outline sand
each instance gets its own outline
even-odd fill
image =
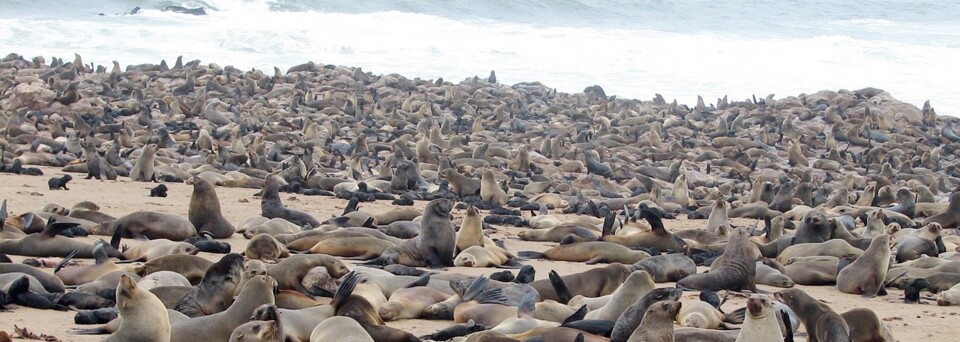
[[[165,198],[148,198],[149,189],[156,184],[131,182],[127,180],[111,181],[83,180],[77,173],[69,184],[70,191],[52,191],[47,188],[48,177],[63,174],[56,168],[42,168],[46,176],[24,176],[0,174],[0,193],[8,202],[8,209],[13,215],[37,209],[48,203],[55,203],[68,207],[79,201],[88,200],[99,204],[103,212],[117,217],[136,211],[145,210],[177,214],[186,217],[192,186],[185,184],[167,183],[169,196]],[[888,296],[868,299],[855,295],[841,293],[834,287],[797,286],[840,312],[862,307],[874,310],[890,327],[895,337],[901,341],[956,341],[960,335],[960,327],[954,327],[952,323],[957,317],[958,307],[938,307],[934,300],[922,305],[902,303],[902,291],[891,288]],[[81,336],[68,334],[71,329],[90,327],[75,325],[73,319],[74,313],[32,309],[11,305],[12,311],[0,312],[0,330],[12,333],[15,326],[25,327],[34,332],[55,336],[64,341],[100,341],[104,336]],[[253,196],[259,190],[217,187],[224,217],[235,224],[246,218],[260,213],[260,199]],[[286,205],[310,212],[321,220],[341,213],[346,201],[327,197],[280,194]],[[507,249],[513,252],[525,250],[542,251],[556,244],[550,243],[521,241],[515,235],[524,228],[500,227],[491,237],[504,239]],[[574,263],[535,260],[525,262],[537,268],[537,279],[545,279],[549,270],[555,270],[562,275],[580,272],[595,266]],[[421,336],[452,324],[448,321],[406,320],[388,324]],[[703,227],[706,220],[665,220],[666,227],[671,230]],[[445,271],[467,274],[490,274],[500,269],[452,267]],[[389,202],[379,201],[375,203],[362,203],[360,209],[376,213],[391,209]],[[723,307],[727,312],[745,306],[745,299],[733,295]],[[247,241],[238,234],[228,240],[235,252],[241,252]],[[682,298],[697,301],[697,292],[686,292]],[[754,221],[734,219],[736,225],[752,225]],[[222,255],[200,253],[204,257],[217,261]],[[778,291],[775,287],[759,286],[763,291]],[[465,210],[455,210],[454,215],[459,218],[465,214]],[[137,241],[125,239],[123,244],[136,245]],[[11,256],[14,262],[21,262],[25,257]],[[673,287],[673,283],[662,283],[657,287]],[[416,202],[416,208],[422,209],[426,202]],[[91,236],[83,239],[91,240],[108,237]],[[348,260],[348,265],[356,264]]]

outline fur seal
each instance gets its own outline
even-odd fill
[[[472,246],[483,246],[483,240],[484,236],[482,228],[482,220],[479,211],[476,207],[471,205],[467,209],[466,214],[456,235],[456,252],[458,253]]]
[[[681,308],[681,303],[677,301],[661,301],[651,305],[644,314],[643,319],[627,341],[632,342],[660,341],[669,342],[674,341],[673,321],[677,314]]]
[[[148,144],[143,147],[142,151],[137,161],[130,171],[130,180],[137,182],[149,182],[156,179],[154,172],[154,159],[156,152],[157,144]]]
[[[57,235],[61,231],[76,227],[77,223],[48,223],[42,232],[25,236],[17,239],[0,240],[0,250],[7,254],[37,257],[64,257],[71,255],[80,258],[94,258],[96,245]],[[121,257],[120,253],[115,246],[108,244],[102,244],[109,257]]]
[[[172,271],[180,274],[184,276],[193,284],[199,284],[205,273],[214,263],[204,258],[198,256],[186,254],[176,254],[160,257],[146,262],[142,265],[136,267],[136,274],[143,276],[160,271]]]
[[[555,288],[552,281],[547,279],[537,280],[530,284],[540,295],[541,300],[552,300],[567,303],[572,296],[579,295],[587,297],[599,297],[613,293],[627,278],[633,272],[622,264],[614,263],[603,267],[595,268],[582,272],[559,277],[566,286],[570,292],[560,295]],[[569,298],[561,299],[568,296]]]
[[[492,170],[486,169],[481,174],[481,178],[480,195],[481,199],[495,205],[500,206],[506,205],[508,198],[506,193],[498,184],[495,176]]]
[[[432,305],[448,299],[451,296],[431,287],[420,286],[416,287],[399,289],[393,292],[387,302],[380,305],[377,312],[384,321],[394,321],[404,319],[415,319],[420,318],[425,308]]]
[[[756,269],[755,262],[759,253],[756,246],[752,243],[744,228],[737,228],[730,232],[730,238],[722,255],[713,262],[709,273],[694,274],[677,281],[676,287],[688,290],[709,290],[713,291],[724,290],[732,290],[737,291],[746,289],[757,293],[755,281]]]
[[[192,291],[188,293],[177,302],[174,309],[189,317],[197,317],[211,315],[226,310],[231,304],[238,285],[241,279],[244,266],[243,259],[239,254],[232,253],[227,255],[207,269],[199,285]]]
[[[600,263],[612,263],[633,264],[650,257],[650,254],[643,251],[633,250],[622,245],[604,241],[585,241],[553,247],[542,253],[532,252],[520,252],[519,255],[525,258],[538,258],[542,257],[550,260],[576,262],[584,262],[589,265]]]
[[[602,307],[587,313],[585,319],[594,319],[612,321],[616,321],[630,305],[640,300],[644,296],[656,287],[651,275],[643,271],[634,271],[628,277],[610,296],[608,303]]]
[[[808,341],[850,341],[849,327],[843,318],[828,306],[811,297],[801,290],[797,289],[786,289],[775,293],[775,298],[786,305],[795,313],[799,316],[808,334]]]
[[[234,226],[227,221],[222,215],[219,200],[215,190],[211,184],[202,178],[195,178],[193,184],[194,188],[192,193],[188,211],[188,216],[189,220],[194,226],[197,232],[211,232],[214,238],[221,239],[231,237],[235,231]]]
[[[255,310],[263,304],[275,304],[274,291],[276,283],[270,276],[257,276],[247,282],[235,301],[225,311],[213,314],[175,322],[172,325],[171,341],[184,341],[196,339],[211,340],[228,340],[234,329],[249,320]]]
[[[117,304],[120,314],[120,326],[116,331],[104,340],[109,342],[136,341],[171,341],[171,324],[166,309],[158,298],[148,291],[141,289],[130,276],[122,275],[116,291]]]
[[[343,316],[337,316],[326,319],[316,326],[310,336],[310,342],[325,342],[329,341],[352,342],[373,342],[375,341],[365,329],[354,318]]]
[[[652,231],[632,234],[623,236],[615,235],[611,235],[611,231],[612,225],[604,224],[605,229],[601,236],[600,240],[617,243],[629,247],[655,248],[664,251],[681,251],[686,244],[679,238],[675,236],[666,230],[662,221],[662,217],[659,212],[650,208],[641,205],[640,212],[640,217],[646,220],[650,225]],[[610,212],[607,216],[609,217],[614,214]]]
[[[282,203],[279,196],[279,183],[274,176],[268,176],[261,196],[261,216],[268,218],[282,218],[301,226],[308,225],[312,227],[320,227],[320,222],[308,213],[298,210],[285,207]]]
[[[67,186],[67,182],[72,180],[72,175],[64,175],[60,177],[53,177],[48,180],[48,184],[49,190],[71,190]]]
[[[253,237],[248,243],[243,255],[247,258],[274,262],[290,255],[287,247],[278,241],[271,235],[262,233]]]
[[[192,223],[188,220],[179,215],[147,211],[139,211],[120,217],[115,220],[102,223],[94,227],[91,234],[112,236],[115,231],[119,229],[122,237],[126,238],[145,239],[168,239],[174,241],[182,241],[190,237],[198,234]]]
[[[380,265],[399,264],[412,267],[425,267],[435,268],[453,266],[454,252],[456,245],[456,236],[452,225],[450,211],[453,206],[453,201],[448,199],[436,199],[429,202],[424,209],[421,221],[421,233],[417,238],[409,240],[400,245],[386,249],[377,259],[372,260],[365,264]]]
[[[848,325],[851,341],[875,341],[890,342],[897,341],[893,337],[889,329],[880,319],[875,312],[867,308],[854,308],[840,315]]]
[[[859,294],[869,298],[877,296],[879,294],[885,294],[884,284],[890,260],[890,235],[882,234],[873,239],[868,249],[854,261],[846,267],[839,271],[837,278],[837,287],[841,292],[853,294]]]
[[[316,254],[314,255],[293,255],[281,261],[267,270],[267,274],[274,278],[281,290],[286,289],[294,290],[306,294],[311,294],[302,284],[303,277],[314,267],[321,266],[325,267],[330,275],[335,278],[340,278],[350,272],[344,264],[344,263],[335,257],[327,255]]]
[[[141,261],[147,261],[168,255],[183,254],[195,255],[200,251],[197,247],[185,242],[177,242],[166,239],[154,239],[137,245],[126,250],[122,254],[126,260]]]
[[[168,187],[164,184],[160,184],[150,189],[149,197],[159,197],[163,198],[167,197],[167,193]]]
[[[653,256],[640,261],[630,266],[631,270],[642,270],[650,274],[656,283],[669,282],[675,282],[688,276],[696,273],[696,264],[692,259],[683,254],[676,253],[672,254],[666,254]]]
[[[774,342],[783,341],[784,337],[777,317],[777,313],[769,296],[754,294],[749,297],[747,301],[746,313],[744,321],[736,340],[738,342],[765,342],[770,341]]]
[[[944,228],[955,228],[960,226],[960,200],[960,191],[950,194],[948,208],[943,212],[928,218],[924,221],[924,225],[927,225],[931,223],[938,223]]]

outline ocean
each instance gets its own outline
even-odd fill
[[[71,59],[76,52],[86,61],[108,66],[116,59],[122,66],[166,60],[171,65],[177,56],[245,69],[254,68],[272,72],[274,65],[282,70],[311,60],[317,63],[356,66],[377,74],[397,73],[411,78],[459,80],[475,76],[485,77],[494,69],[500,83],[539,81],[562,92],[578,92],[591,85],[601,85],[608,95],[647,100],[657,95],[694,105],[699,94],[710,104],[727,94],[732,101],[775,94],[777,98],[828,89],[857,89],[870,86],[884,89],[900,100],[920,106],[928,99],[939,114],[960,115],[960,25],[958,1],[751,0],[609,1],[580,0],[368,1],[340,0],[219,0],[193,1],[67,0],[62,1],[0,0],[0,54],[19,53],[29,58],[38,55]],[[171,5],[206,8],[207,16],[197,16],[160,10]],[[143,9],[136,15],[125,14],[135,7]]]

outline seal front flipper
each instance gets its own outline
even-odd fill
[[[582,305],[578,310],[566,318],[562,323],[562,325],[570,324],[570,323],[583,320],[589,310],[586,305]]]
[[[785,327],[784,342],[794,342],[794,330],[792,324],[791,318],[788,312],[784,310],[779,310],[781,315],[781,319]]]
[[[355,271],[352,271],[344,277],[340,285],[338,286],[336,294],[334,295],[330,305],[337,309],[349,299],[357,285],[362,279],[363,276]]]

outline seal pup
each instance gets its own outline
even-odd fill
[[[840,270],[837,276],[837,287],[841,292],[853,294],[860,294],[868,298],[886,294],[885,288],[884,284],[890,260],[890,236],[886,234],[882,234],[874,237],[866,251],[850,264]]]
[[[299,226],[309,225],[311,227],[320,227],[320,222],[310,214],[299,210],[288,208],[282,204],[279,195],[279,184],[273,175],[267,177],[261,197],[261,215],[269,219],[276,218],[280,218],[285,219]]]
[[[195,178],[193,184],[194,188],[191,197],[188,210],[188,216],[189,220],[194,226],[197,232],[210,232],[214,238],[220,239],[229,238],[234,234],[235,230],[234,226],[227,221],[222,215],[219,200],[215,190],[211,184],[202,178]]]
[[[116,291],[117,305],[120,317],[120,326],[116,331],[104,340],[109,342],[140,341],[155,341],[160,342],[171,341],[171,325],[167,311],[162,302],[154,295],[148,291],[139,288],[135,281],[127,275],[122,275]]]
[[[828,306],[811,297],[803,291],[798,289],[786,289],[775,293],[775,298],[779,301],[785,304],[795,313],[800,317],[802,323],[808,334],[808,341],[850,341],[850,337],[849,333],[850,329],[845,320]]]
[[[708,290],[712,291],[727,290],[739,291],[746,289],[757,293],[755,281],[756,269],[755,262],[759,253],[757,247],[753,244],[744,228],[737,228],[730,232],[730,238],[722,255],[713,262],[708,273],[693,274],[678,281],[676,287],[687,290]]]
[[[64,175],[60,177],[53,177],[48,180],[48,184],[49,190],[71,190],[67,187],[67,183],[73,179],[71,175]]]

